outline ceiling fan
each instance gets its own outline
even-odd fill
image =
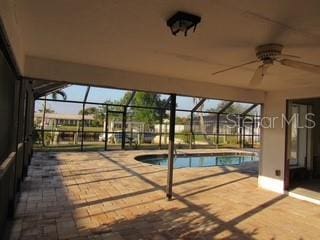
[[[260,85],[266,73],[268,68],[272,66],[274,63],[278,63],[284,66],[291,67],[297,69],[314,73],[320,74],[320,65],[317,65],[303,62],[294,60],[291,58],[301,58],[293,55],[282,54],[283,45],[279,44],[266,44],[258,46],[255,50],[257,58],[258,59],[225,69],[212,73],[212,75],[216,75],[221,73],[255,63],[260,62],[262,63],[256,70],[249,84],[251,86],[255,86]]]

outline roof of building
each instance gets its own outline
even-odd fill
[[[46,119],[53,119],[70,120],[82,120],[82,115],[78,114],[68,114],[50,113],[46,113],[45,115]],[[94,115],[90,114],[92,115],[84,115],[85,120],[94,120]],[[41,118],[43,117],[43,113],[38,113],[40,112],[34,114],[36,118],[42,117]]]

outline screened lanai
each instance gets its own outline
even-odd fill
[[[320,127],[299,131],[299,125],[286,120],[295,112],[320,115],[319,49],[320,31],[319,1],[244,1],[237,5],[234,1],[145,1],[24,1],[0,0],[0,108],[2,123],[0,131],[0,239],[10,229],[10,239],[261,239],[320,239],[320,210],[312,205],[289,198],[283,194],[318,203],[319,199],[305,195],[305,179],[318,178],[320,153],[318,149]],[[297,186],[299,191],[291,192]]]
[[[175,126],[175,136],[174,143],[176,149],[197,148],[258,148],[260,144],[260,137],[259,122],[261,106],[257,104],[183,96],[177,95],[174,108],[175,114],[174,120],[170,120],[170,106],[173,95],[138,91],[123,90],[80,85],[65,85],[57,90],[55,89],[51,92],[40,93],[35,103],[34,124],[34,146],[36,150],[72,150],[77,151],[100,150],[131,149],[167,149],[169,142],[170,122]]]

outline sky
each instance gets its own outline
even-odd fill
[[[100,102],[102,103],[108,100],[112,101],[121,99],[127,91],[125,90],[121,90],[106,88],[91,87],[88,95],[87,102]],[[59,102],[53,102],[47,101],[48,108],[53,109],[56,113],[65,114],[78,114],[79,111],[82,110],[82,104]],[[67,100],[78,101],[83,101],[87,88],[87,86],[71,85],[62,90],[66,93]],[[177,108],[191,110],[195,105],[194,98],[191,97],[177,96]],[[223,101],[219,100],[206,100],[204,106],[204,110],[207,110],[211,108],[215,108]],[[42,109],[43,101],[37,100],[35,106],[35,111],[37,112]],[[176,115],[179,116],[186,116],[190,113],[183,112],[177,112]],[[170,95],[161,94],[160,99],[167,99]],[[59,95],[57,99],[62,99]],[[87,105],[87,107],[91,107],[93,105]],[[52,98],[48,95],[48,99]]]

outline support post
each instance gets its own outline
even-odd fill
[[[82,119],[81,134],[81,144],[80,148],[81,152],[83,151],[84,135],[84,122],[85,118],[84,120],[85,110],[85,103],[83,103],[82,110]]]
[[[170,118],[169,137],[168,156],[168,165],[167,178],[167,182],[166,195],[168,200],[172,200],[172,193],[173,177],[174,157],[174,147],[175,129],[175,125],[176,105],[176,94],[171,94],[170,111]]]
[[[164,115],[162,110],[161,109],[160,119],[159,134],[159,149],[161,149],[162,145],[162,129],[163,119],[163,115]]]
[[[18,114],[17,135],[17,146],[16,150],[17,154],[17,163],[15,167],[16,168],[15,173],[16,171],[16,191],[20,192],[20,188],[22,179],[23,157],[23,150],[19,149],[19,144],[24,142],[23,141],[23,131],[24,117],[23,119],[24,113],[23,115],[24,110],[25,92],[26,92],[25,85],[25,81],[21,79],[20,82],[19,97],[18,110]]]
[[[81,142],[81,148],[80,146],[81,151],[83,151],[84,135],[84,123],[85,117],[84,119],[85,113],[85,105],[87,101],[88,95],[90,91],[90,86],[88,86],[86,90],[86,91],[82,104],[83,104],[82,115],[82,127]]]
[[[252,120],[252,137],[251,135],[252,139],[252,148],[254,148],[254,136],[255,132],[254,134],[255,124],[255,118],[253,115]]]
[[[243,137],[242,139],[243,131],[243,120],[241,116],[240,119],[240,135],[239,144],[241,149],[243,146]]]
[[[193,147],[194,134],[193,131],[193,122],[194,112],[191,112],[190,121],[190,135],[191,133],[189,147],[191,150]]]
[[[41,132],[42,142],[42,146],[45,147],[45,143],[44,134],[45,136],[44,132],[44,128],[45,120],[46,110],[47,96],[45,95],[44,103],[43,112],[42,121]]]
[[[193,115],[195,111],[203,105],[206,100],[206,98],[199,99],[199,102],[195,105],[191,111],[191,120],[190,125],[191,135],[192,135],[189,148],[191,149],[193,147],[192,145],[193,139],[194,141],[193,125]]]
[[[106,105],[105,121],[105,143],[104,150],[107,151],[108,134],[108,105]]]
[[[29,159],[28,139],[28,122],[30,118],[29,111],[30,113],[30,99],[29,84],[27,84],[26,87],[26,94],[24,104],[25,102],[24,115],[24,124],[23,129],[24,127],[23,137],[23,141],[24,145],[23,150],[23,169],[22,171],[23,175],[22,179],[23,178],[27,176],[28,163]]]
[[[35,101],[33,96],[32,95],[31,104],[31,115],[29,121],[30,119],[30,136],[29,134],[30,138],[30,158],[29,165],[31,161],[31,157],[33,156],[33,129],[34,125],[33,124],[35,123],[33,123],[35,107]]]
[[[123,150],[125,149],[126,133],[126,125],[127,111],[127,107],[124,107],[122,122],[122,138],[121,149]]]
[[[220,113],[218,113],[217,115],[216,126],[216,130],[217,140],[216,143],[218,147],[219,144],[220,130]]]

